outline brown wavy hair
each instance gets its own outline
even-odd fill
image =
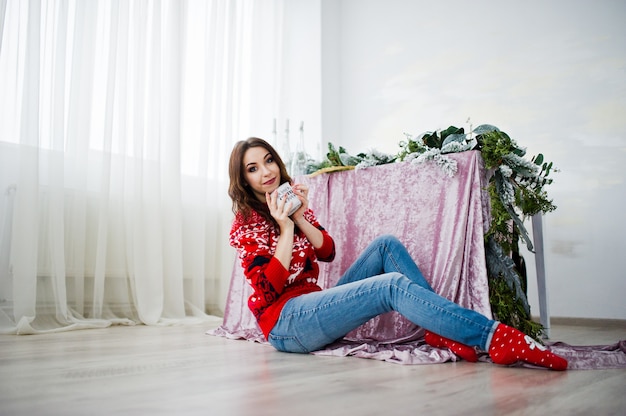
[[[280,184],[287,182],[291,183],[291,178],[283,161],[275,149],[266,141],[260,138],[255,137],[251,137],[243,141],[239,141],[235,144],[231,153],[229,164],[229,173],[230,181],[228,193],[232,201],[232,209],[234,214],[241,213],[247,218],[253,210],[257,212],[273,224],[276,224],[268,209],[267,204],[258,200],[252,189],[245,181],[243,159],[246,151],[251,148],[256,147],[262,147],[268,151],[279,166],[281,179]]]

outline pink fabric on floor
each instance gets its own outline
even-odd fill
[[[421,339],[397,343],[361,342],[342,340],[331,345],[324,350],[314,352],[315,355],[344,357],[349,356],[379,360],[401,364],[423,364],[459,361],[460,359],[446,349],[431,348]],[[549,350],[567,360],[569,370],[617,369],[626,368],[626,341],[622,340],[610,345],[573,346],[560,342],[549,342],[545,344]],[[487,353],[482,352],[479,356],[479,361],[492,363]],[[513,367],[541,368],[522,362],[511,365]]]

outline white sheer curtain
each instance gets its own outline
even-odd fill
[[[280,89],[276,75],[280,57],[280,36],[282,5],[279,0],[220,1],[0,0],[0,150],[9,162],[0,172],[9,176],[1,181],[6,187],[0,243],[3,249],[0,330],[5,333],[32,333],[136,323],[159,325],[206,319],[218,311],[230,274],[234,255],[226,242],[231,213],[226,190],[228,156],[234,142],[258,132],[259,114],[252,109],[276,106]]]

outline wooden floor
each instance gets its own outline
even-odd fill
[[[210,336],[204,332],[217,324],[204,324],[172,327],[119,327],[30,336],[0,336],[0,415],[228,415],[271,416],[387,415],[626,415],[626,370],[584,370],[561,372],[519,368],[505,368],[486,363],[453,363],[407,366],[357,358],[342,358],[280,353],[265,345]],[[551,339],[577,345],[609,344],[626,338],[624,326],[600,327],[553,325]]]

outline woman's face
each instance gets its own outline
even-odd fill
[[[270,193],[277,189],[281,182],[280,168],[269,151],[263,147],[258,146],[249,148],[244,154],[243,160],[244,178],[246,182],[252,189],[257,198],[262,202],[266,202],[265,193]]]

